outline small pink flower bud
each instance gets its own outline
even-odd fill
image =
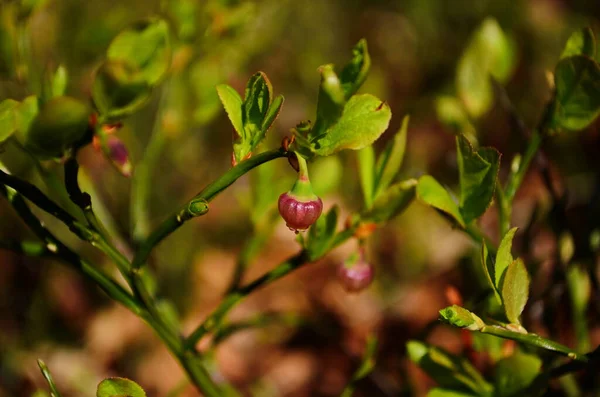
[[[344,288],[349,292],[359,292],[368,287],[374,279],[374,269],[371,264],[364,260],[363,255],[354,254],[339,266],[337,275],[339,280]]]

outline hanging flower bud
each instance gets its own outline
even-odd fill
[[[132,176],[132,166],[129,160],[128,150],[122,141],[114,135],[110,134],[104,134],[102,137],[94,136],[93,145],[96,150],[101,150],[105,156],[111,163],[123,176],[128,177]]]
[[[280,214],[285,221],[287,226],[294,231],[305,230],[315,223],[321,214],[323,207],[322,200],[314,194],[308,176],[306,161],[302,156],[295,154],[298,160],[299,168],[298,178],[291,190],[280,195],[278,205]]]
[[[361,253],[355,253],[339,266],[337,276],[343,287],[349,292],[358,292],[368,287],[371,283],[374,277],[374,267],[364,259],[364,255]]]

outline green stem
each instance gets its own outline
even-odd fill
[[[160,158],[160,154],[166,140],[166,136],[162,130],[162,121],[164,109],[170,89],[171,80],[169,79],[163,86],[161,93],[157,111],[149,141],[144,151],[143,157],[135,167],[135,171],[132,177],[132,185],[130,205],[132,232],[132,236],[135,241],[140,241],[147,237],[150,230],[149,215],[149,206],[150,192],[153,186],[152,173]]]
[[[543,338],[538,335],[529,333],[522,333],[510,330],[502,327],[490,325],[487,325],[480,329],[480,332],[503,338],[512,340],[559,353],[577,361],[586,362],[590,359],[584,354],[579,353],[565,346],[554,341]]]
[[[516,172],[512,173],[506,185],[505,194],[507,205],[510,207],[517,191],[519,188],[527,172],[530,165],[541,145],[543,141],[543,137],[539,130],[534,130],[526,150]]]
[[[161,242],[166,237],[177,230],[186,221],[196,216],[205,214],[207,210],[197,211],[199,203],[208,203],[213,199],[221,192],[232,184],[239,178],[257,166],[275,159],[287,156],[287,152],[280,149],[265,152],[243,161],[230,169],[218,179],[209,185],[194,197],[185,205],[160,224],[141,244],[135,255],[132,265],[132,269],[140,268],[147,260],[153,248]]]

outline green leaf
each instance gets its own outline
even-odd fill
[[[456,305],[452,305],[443,309],[439,311],[440,319],[443,320],[456,327],[463,328],[473,331],[480,330],[485,324],[478,316],[466,309],[460,306]]]
[[[11,136],[16,130],[16,122],[15,109],[19,106],[19,102],[11,99],[6,99],[0,103],[0,145]]]
[[[472,128],[467,112],[462,103],[456,98],[452,96],[441,96],[435,99],[436,111],[438,120],[447,127],[452,130],[453,133],[458,134],[464,133]]]
[[[243,108],[242,110],[243,103],[242,99],[236,90],[230,86],[225,84],[219,84],[216,88],[218,95],[238,137],[244,139],[247,137],[244,131],[243,115]]]
[[[330,155],[344,149],[349,149],[356,150],[361,149],[373,143],[388,127],[391,116],[391,112],[389,106],[372,95],[366,94],[352,96],[346,105],[340,118],[325,134],[312,140],[313,152],[318,155],[323,156]]]
[[[335,237],[339,215],[339,207],[336,205],[329,210],[325,216],[321,216],[314,225],[310,228],[306,245],[306,249],[308,250],[311,260],[316,260],[328,252]]]
[[[428,345],[420,341],[412,340],[407,343],[407,352],[410,359],[421,368],[443,388],[448,388],[467,391],[471,391],[478,395],[491,393],[492,387],[472,365],[466,359],[454,355],[440,348]]]
[[[171,52],[169,40],[169,30],[168,25],[164,20],[158,19],[150,19],[133,24],[130,28],[123,31],[112,40],[107,52],[107,56],[110,60],[127,62],[136,66],[140,71],[140,77],[152,86],[159,82],[164,76],[170,67],[171,57]]]
[[[495,265],[490,274],[493,281],[495,287],[498,292],[501,290],[501,281],[504,274],[509,265],[514,261],[513,257],[511,253],[512,247],[512,242],[516,232],[519,229],[515,227],[511,229],[506,233],[501,242],[497,251]]]
[[[55,72],[52,81],[52,96],[55,97],[62,96],[65,94],[68,82],[68,74],[65,65],[60,65]]]
[[[477,395],[476,394],[461,392],[463,391],[458,391],[450,389],[434,388],[428,392],[427,397],[476,397]]]
[[[96,73],[92,88],[92,96],[95,107],[103,117],[109,120],[117,120],[130,115],[142,108],[149,100],[152,92],[151,88],[143,78],[140,72],[134,64],[122,61],[106,61],[100,67]]]
[[[261,125],[261,132],[260,139],[255,139],[257,145],[263,139],[270,128],[272,124],[278,116],[284,101],[283,95],[277,95],[273,100],[266,114],[265,115]]]
[[[361,39],[352,50],[353,54],[352,60],[346,65],[340,74],[339,79],[341,83],[345,98],[347,100],[358,91],[364,82],[368,74],[370,68],[371,62],[370,56],[368,52],[367,43],[365,39]]]
[[[595,40],[593,32],[588,26],[575,32],[570,36],[560,57],[562,59],[578,55],[585,55],[591,58],[594,58],[596,50],[595,45]]]
[[[528,272],[522,260],[518,258],[509,265],[503,278],[501,290],[501,294],[503,299],[506,315],[509,321],[513,324],[520,324],[519,318],[527,302],[529,295],[529,289],[530,281]]]
[[[372,205],[374,197],[375,175],[375,153],[372,146],[367,146],[357,152],[359,169],[359,173],[365,208],[369,209]]]
[[[115,377],[104,379],[98,386],[97,393],[97,397],[144,397],[147,395],[142,388],[136,383],[128,379]]]
[[[261,72],[256,72],[248,81],[245,91],[245,96],[242,108],[243,108],[242,116],[244,127],[249,137],[253,137],[255,134],[260,133],[263,121],[271,104],[272,98],[272,86],[265,73]]]
[[[334,70],[334,66],[331,64],[320,66],[321,80],[318,98],[315,123],[309,135],[309,139],[315,139],[321,136],[341,118],[344,111],[344,106],[346,101],[341,82]]]
[[[487,246],[485,242],[486,241],[482,241],[481,262],[483,267],[483,271],[488,281],[489,285],[492,289],[497,299],[498,304],[502,305],[502,300],[497,286],[494,280],[495,274],[494,261],[490,258]]]
[[[468,112],[475,118],[480,117],[489,110],[493,102],[493,88],[490,81],[490,75],[501,83],[506,82],[511,75],[515,65],[515,52],[513,46],[495,19],[487,18],[472,37],[459,62],[456,77],[458,95],[463,102]]]
[[[61,397],[61,393],[58,390],[51,375],[49,370],[46,365],[42,360],[38,359],[38,365],[41,371],[49,386],[50,390],[50,396],[53,397]]]
[[[560,60],[555,71],[555,84],[556,90],[553,113],[550,128],[562,128],[570,130],[582,130],[591,124],[600,114],[600,67],[597,62],[585,56],[574,56]]]
[[[542,365],[542,361],[536,355],[528,354],[517,351],[516,353],[509,357],[499,360],[495,368],[495,382],[496,396],[501,397],[505,397],[523,395],[529,395],[526,390],[540,373]]]
[[[38,98],[33,95],[24,99],[15,109],[15,122],[17,134],[21,142],[25,142],[27,137],[27,133],[30,127],[37,115],[39,111]]]
[[[381,223],[386,222],[398,215],[411,203],[415,196],[417,181],[414,179],[410,179],[405,181],[399,182],[393,185],[375,199],[372,207],[365,213],[361,215],[361,219],[365,221],[369,221],[377,223]]]
[[[376,188],[376,192],[375,197],[382,193],[391,183],[395,179],[402,164],[405,152],[407,139],[407,133],[409,120],[409,116],[404,116],[401,127],[389,143],[384,151],[379,157],[377,163],[376,180],[375,184]]]
[[[418,198],[426,204],[448,216],[455,222],[463,228],[467,227],[466,226],[458,207],[444,187],[439,184],[432,176],[426,175],[419,179],[416,192]]]
[[[465,223],[469,223],[483,214],[491,204],[494,194],[500,162],[500,153],[496,150],[492,148],[481,148],[477,151],[474,150],[470,143],[462,134],[456,137],[460,186],[461,190],[460,199],[460,210]]]

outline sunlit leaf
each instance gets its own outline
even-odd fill
[[[242,112],[243,100],[235,89],[230,86],[225,84],[221,84],[216,87],[217,93],[230,120],[237,134],[237,136],[245,139],[246,135],[244,131],[244,126]]]
[[[426,204],[440,211],[448,216],[459,225],[464,228],[466,225],[460,213],[458,205],[454,201],[444,187],[439,184],[432,176],[426,175],[419,179],[416,192],[419,199]]]
[[[349,149],[356,150],[361,149],[371,144],[387,129],[391,116],[391,112],[389,106],[372,95],[366,94],[352,96],[342,111],[344,112],[339,119],[325,134],[315,138],[311,143],[315,154],[322,156],[330,155],[344,149]]]
[[[14,133],[16,129],[15,110],[20,103],[16,101],[11,99],[6,99],[0,103],[0,144],[10,137]]]
[[[585,55],[591,58],[594,58],[596,50],[595,38],[592,30],[588,26],[575,32],[570,36],[561,55],[561,59],[579,55]]]
[[[97,393],[97,397],[145,397],[146,394],[142,388],[136,383],[126,378],[118,378],[108,378],[103,380],[98,386]]]
[[[512,228],[506,233],[501,242],[497,251],[495,265],[491,274],[494,284],[497,290],[500,291],[501,281],[505,271],[508,267],[514,260],[511,252],[512,248],[512,242],[516,232],[519,228]]]
[[[496,20],[488,17],[482,24],[472,37],[459,62],[456,77],[456,83],[459,96],[471,116],[476,118],[481,116],[489,110],[493,102],[493,90],[490,80],[490,76],[502,83],[506,82],[510,77],[515,65],[515,52],[513,46],[504,33]]]
[[[502,279],[501,294],[503,299],[506,315],[509,321],[513,324],[520,324],[520,316],[527,302],[529,295],[529,287],[530,281],[528,272],[522,260],[518,258],[509,265]]]

